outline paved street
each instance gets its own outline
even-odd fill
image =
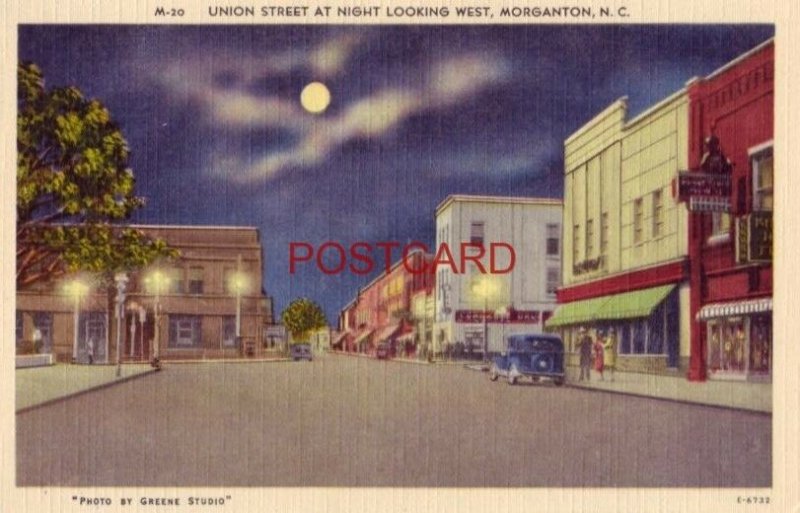
[[[541,486],[714,486],[763,487],[771,485],[771,416],[549,385],[508,386],[505,382],[489,383],[486,374],[455,366],[418,365],[341,356],[326,356],[311,363],[301,362],[166,365],[165,371],[17,415],[18,485],[123,486],[490,486],[494,487]]]

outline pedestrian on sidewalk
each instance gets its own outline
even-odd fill
[[[595,370],[599,373],[601,382],[604,378],[604,345],[602,340],[602,336],[598,334],[597,340],[595,342],[593,347],[594,351],[594,366]]]
[[[580,366],[580,372],[579,381],[586,380],[590,380],[590,372],[592,360],[592,340],[585,327],[581,327],[579,331],[579,344]]]
[[[615,332],[614,328],[609,328],[608,333],[603,344],[603,360],[604,368],[610,372],[612,383],[614,380],[616,359],[617,343]]]

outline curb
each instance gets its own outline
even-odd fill
[[[450,365],[467,366],[471,364],[465,361],[450,361],[434,360],[432,363],[425,360],[417,360],[401,358],[388,358],[383,361],[411,364],[426,365]],[[377,358],[363,353],[359,353],[336,351],[329,351],[329,354],[364,358],[377,360]]]
[[[712,403],[700,402],[677,398],[650,395],[620,390],[613,390],[575,384],[568,381],[563,386],[575,389],[585,390],[643,398],[675,403],[697,406],[709,407],[719,409],[730,410],[771,417],[773,412],[737,406],[731,406]]]
[[[700,402],[684,399],[660,396],[644,394],[630,391],[609,389],[576,384],[569,380],[564,383],[564,387],[576,389],[622,395],[641,398],[652,399],[668,402],[698,406],[712,407],[713,408],[738,411],[746,413],[767,416],[772,416],[772,412],[738,406],[731,406],[713,403]],[[479,371],[486,371],[478,365],[464,365],[468,370]]]
[[[192,360],[192,359],[170,360],[172,359],[161,360],[162,367],[174,364],[182,365],[185,364],[206,364],[210,363],[221,364],[239,364],[262,363],[284,362],[292,360],[286,356],[281,358],[267,359],[198,359]]]
[[[44,401],[44,402],[24,407],[15,411],[15,414],[19,414],[26,413],[33,410],[44,407],[82,395],[92,392],[107,388],[143,377],[148,376],[154,373],[158,372],[163,369],[151,369],[141,373],[125,377],[112,381],[106,382],[96,386],[74,392],[69,394]]]

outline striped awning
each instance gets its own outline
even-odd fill
[[[708,304],[702,307],[697,315],[697,320],[703,320],[715,318],[766,312],[772,311],[772,297],[732,302]]]
[[[344,331],[340,333],[334,338],[334,340],[333,345],[337,345],[341,343],[347,336],[351,334],[351,332],[349,331]]]
[[[413,342],[416,335],[416,333],[414,330],[401,334],[400,335],[396,337],[398,341],[405,342]]]
[[[354,341],[354,344],[358,345],[365,341],[374,331],[373,329],[366,329],[359,334]]]
[[[379,333],[379,335],[377,338],[378,342],[385,342],[392,338],[395,334],[400,328],[400,324],[393,324],[383,328]]]

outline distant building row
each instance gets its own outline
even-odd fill
[[[437,263],[435,273],[415,274],[409,270],[421,268],[412,259],[424,259],[428,266],[434,264],[437,255],[417,251],[411,255],[412,261],[406,266],[400,260],[388,271],[365,286],[340,314],[340,334],[333,342],[334,347],[346,351],[373,353],[381,343],[394,355],[443,357],[484,353],[484,345],[490,353],[500,353],[505,335],[521,332],[542,332],[546,318],[553,312],[561,271],[561,200],[551,199],[454,195],[445,199],[435,210],[436,248],[451,247],[457,261],[463,244],[467,246],[466,255],[476,257],[482,250],[488,254],[492,243],[503,243],[513,248],[513,267],[509,273],[483,273],[474,262],[467,261],[463,269]],[[511,267],[511,252],[496,252],[495,268],[501,270]],[[482,258],[486,268],[489,257]]]

